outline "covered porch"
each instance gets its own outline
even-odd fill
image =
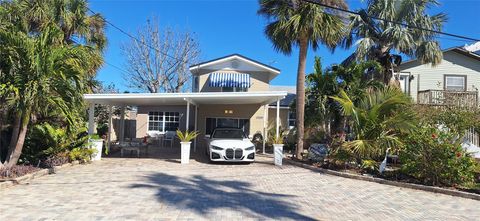
[[[265,153],[265,142],[267,138],[268,122],[268,105],[273,102],[277,102],[275,125],[278,137],[280,122],[280,100],[286,97],[287,92],[219,92],[144,94],[85,94],[84,98],[89,105],[89,119],[88,130],[89,134],[95,134],[95,105],[106,105],[108,112],[108,130],[104,148],[113,148],[110,157],[144,157],[164,159],[180,159],[179,141],[173,132],[177,129],[184,131],[199,131],[200,135],[192,141],[192,158],[204,152],[205,136],[211,128],[210,121],[220,119],[224,122],[234,121],[241,123],[241,119],[248,119],[248,136],[259,131],[264,138],[261,152]],[[125,137],[125,111],[127,106],[136,107],[139,112],[136,133],[135,137]],[[119,124],[116,139],[112,139],[112,120],[114,107],[120,108]],[[158,122],[164,127],[152,129],[152,119],[151,113],[161,113],[160,117],[164,118]],[[168,118],[177,119],[176,123],[169,123]],[[153,112],[155,110],[167,110],[171,112]],[[165,141],[173,133],[173,140]],[[166,116],[168,113],[175,113],[174,116]],[[124,151],[123,155],[119,149]]]

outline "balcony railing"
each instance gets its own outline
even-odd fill
[[[422,105],[441,106],[455,106],[467,108],[476,108],[479,106],[478,93],[477,91],[457,91],[435,90],[426,90],[418,92],[417,103]]]

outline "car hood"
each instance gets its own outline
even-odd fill
[[[212,145],[224,148],[233,148],[231,147],[240,148],[245,148],[250,147],[255,145],[247,139],[239,140],[241,139],[213,139],[210,141],[210,145]]]

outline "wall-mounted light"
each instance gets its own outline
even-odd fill
[[[226,114],[233,114],[233,110],[229,110],[225,109],[224,112]]]

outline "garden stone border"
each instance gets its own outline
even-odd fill
[[[10,179],[6,181],[0,182],[0,190],[3,190],[18,184],[25,183],[36,178],[51,174],[55,174],[57,172],[56,171],[79,164],[79,161],[72,161],[74,162],[64,164],[59,166],[55,166],[52,168],[41,169],[37,171],[23,176]]]
[[[419,190],[436,193],[444,194],[452,196],[466,198],[480,201],[480,195],[461,191],[442,188],[438,187],[409,183],[393,181],[374,177],[360,175],[337,171],[321,168],[311,165],[296,161],[286,158],[283,160],[292,165],[331,175],[338,176],[346,178],[359,180],[372,182],[394,186],[403,188],[407,188]]]

